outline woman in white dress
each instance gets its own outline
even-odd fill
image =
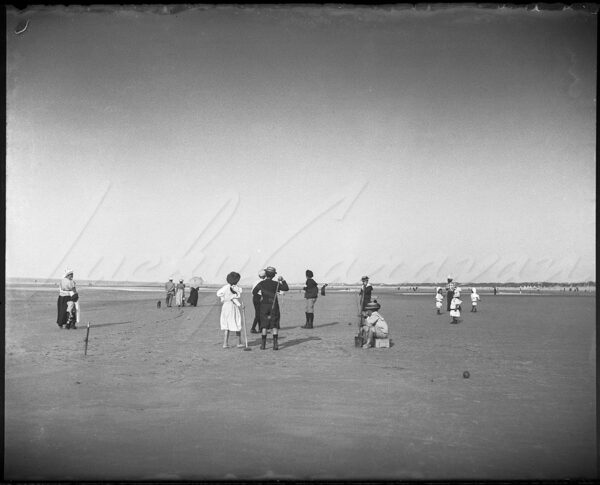
[[[179,282],[176,287],[175,299],[176,305],[177,307],[181,307],[185,306],[185,284],[183,283],[183,279],[180,279]]]
[[[238,348],[244,347],[241,336],[242,325],[240,308],[242,304],[240,300],[242,291],[242,288],[237,285],[241,277],[239,273],[233,272],[228,274],[226,279],[228,284],[219,289],[216,294],[220,299],[223,304],[220,317],[220,327],[224,332],[223,348],[229,348],[228,340],[230,332],[235,332],[238,337]]]

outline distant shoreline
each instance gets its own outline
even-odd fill
[[[458,283],[462,290],[473,287],[481,288],[516,289],[531,291],[538,288],[547,290],[577,288],[581,291],[585,289],[595,291],[595,282],[569,282],[555,283],[549,282],[529,283],[503,283],[485,282],[481,283],[465,282]],[[142,288],[164,290],[164,283],[156,282],[100,281],[76,280],[78,288],[103,288],[107,289],[122,288]],[[46,279],[40,278],[10,277],[5,280],[6,285],[28,285],[39,287],[49,286],[54,288],[58,283],[60,278]],[[380,284],[372,282],[373,288],[404,290],[412,291],[412,288],[425,289],[434,289],[441,286],[443,289],[447,283],[412,283],[392,284],[384,283]],[[357,283],[327,283],[327,292],[336,289],[347,289],[360,288],[361,284]],[[200,288],[220,288],[224,283],[204,283]],[[290,287],[296,289],[304,286],[304,282],[288,283]],[[242,284],[241,287],[250,287],[250,284],[246,285]],[[318,284],[322,286],[325,282]]]
[[[580,286],[578,291],[562,286],[552,286],[541,288],[522,287],[516,286],[496,286],[498,296],[539,296],[568,295],[595,296],[596,286]],[[380,295],[387,295],[391,294],[407,296],[424,296],[431,297],[435,292],[435,285],[411,286],[404,285],[395,287],[373,285],[373,297],[376,298]],[[88,291],[116,291],[164,293],[164,287],[160,285],[94,285],[90,286],[79,284],[79,292],[84,293]],[[6,291],[32,291],[57,292],[57,283],[18,283],[6,283]],[[331,285],[326,288],[326,293],[358,293],[360,286],[343,286]],[[486,296],[494,294],[494,286],[476,285],[478,293]],[[203,293],[215,291],[223,285],[203,285],[198,290]],[[290,285],[290,294],[303,293],[302,285]],[[463,297],[467,298],[471,291],[471,286],[461,286]],[[240,285],[246,293],[250,291],[251,285]]]

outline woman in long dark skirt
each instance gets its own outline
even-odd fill
[[[195,307],[197,306],[199,291],[199,287],[191,287],[190,290],[190,294],[187,301],[190,305]]]
[[[73,280],[73,270],[66,270],[64,275],[59,284],[59,295],[57,301],[57,324],[61,329],[66,328],[68,317],[67,307],[69,302],[74,294],[76,290],[75,284]]]

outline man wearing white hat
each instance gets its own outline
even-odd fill
[[[167,307],[172,307],[172,304],[175,293],[175,285],[173,281],[173,278],[169,278],[169,281],[165,284],[166,298],[166,303]]]
[[[373,288],[369,281],[369,277],[364,275],[361,279],[362,285],[360,292],[359,290],[361,311],[365,310],[367,304],[370,303]]]
[[[57,302],[57,324],[61,329],[66,328],[68,316],[67,307],[68,309],[68,302],[70,301],[76,290],[75,282],[73,280],[73,270],[66,269],[64,275],[59,284],[59,294]]]

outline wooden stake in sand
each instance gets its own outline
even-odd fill
[[[242,325],[243,327],[245,344],[244,351],[251,351],[251,349],[248,345],[248,341],[247,336],[246,327],[245,306],[243,302],[241,302],[242,316]]]
[[[363,302],[364,294],[358,293],[357,296],[358,317],[358,327],[359,333],[360,335],[360,330],[363,324],[364,315],[362,310],[363,306]]]
[[[85,341],[84,356],[87,356],[87,352],[89,339],[90,326],[90,322],[88,320],[87,325],[87,327]]]

